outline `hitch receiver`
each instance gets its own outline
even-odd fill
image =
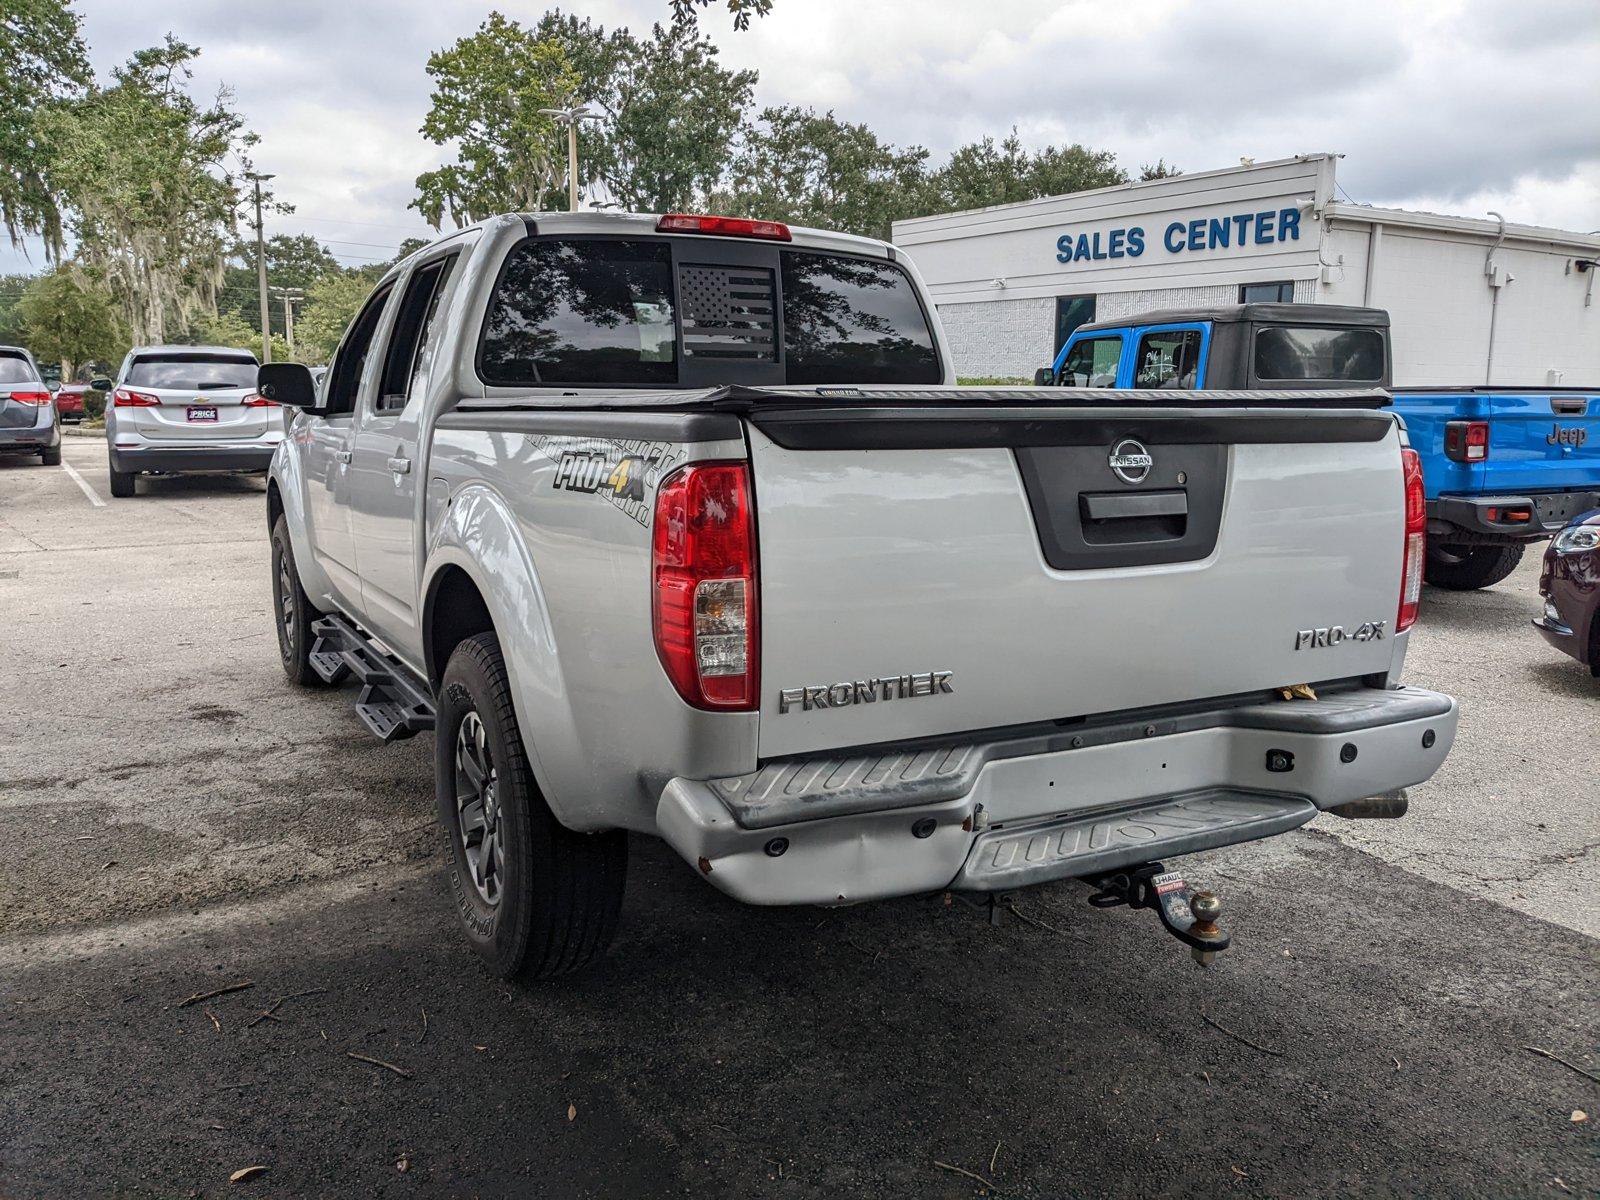
[[[1168,872],[1162,863],[1157,862],[1086,878],[1097,890],[1088,902],[1099,909],[1127,905],[1133,909],[1149,908],[1154,910],[1168,932],[1190,947],[1192,956],[1202,966],[1209,965],[1219,953],[1229,947],[1232,938],[1216,924],[1222,908],[1220,900],[1213,892],[1202,890],[1191,892],[1180,872]]]

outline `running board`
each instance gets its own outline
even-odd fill
[[[1212,789],[1161,800],[1138,808],[1067,816],[1024,827],[995,829],[978,837],[951,889],[988,892],[1006,891],[1052,880],[1097,875],[1126,866],[1272,836],[1308,823],[1319,811],[1308,799],[1289,795]]]
[[[388,743],[434,729],[435,711],[432,698],[405,667],[375,647],[357,628],[340,616],[323,616],[311,624],[315,640],[308,658],[313,671],[328,684],[339,684],[351,675],[363,685],[355,706],[357,715],[373,734]]]

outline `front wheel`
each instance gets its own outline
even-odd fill
[[[310,666],[309,658],[314,639],[310,625],[321,614],[312,606],[299,581],[286,519],[281,513],[274,523],[271,535],[271,563],[273,590],[273,607],[282,668],[290,682],[301,686],[314,687],[323,685],[323,681]]]
[[[575,833],[559,823],[538,790],[515,718],[504,662],[496,635],[487,632],[464,640],[451,654],[440,689],[435,728],[436,787],[440,816],[450,841],[452,897],[470,944],[497,976],[528,981],[552,978],[580,970],[606,949],[614,934],[623,894],[627,859],[626,833],[616,830],[592,834]]]
[[[1522,543],[1467,546],[1461,545],[1429,545],[1427,549],[1424,577],[1429,584],[1449,590],[1477,590],[1500,582],[1509,576],[1521,561],[1525,547]]]

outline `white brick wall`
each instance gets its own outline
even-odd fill
[[[937,306],[959,377],[1011,377],[1031,380],[1035,368],[1048,364],[1054,354],[1055,300],[1039,298],[969,303],[948,303]],[[1101,294],[1097,298],[1096,320],[1118,320],[1161,309],[1237,303],[1239,282],[1224,284]],[[1316,280],[1296,281],[1295,301],[1313,302],[1316,298]]]

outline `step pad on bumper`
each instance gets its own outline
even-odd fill
[[[1214,789],[1159,801],[1137,809],[1075,815],[1021,828],[995,830],[978,837],[953,887],[957,890],[1002,891],[1057,879],[1095,874],[1124,866],[1254,840],[1291,830],[1310,821],[1319,812],[1309,800],[1294,796]]]

